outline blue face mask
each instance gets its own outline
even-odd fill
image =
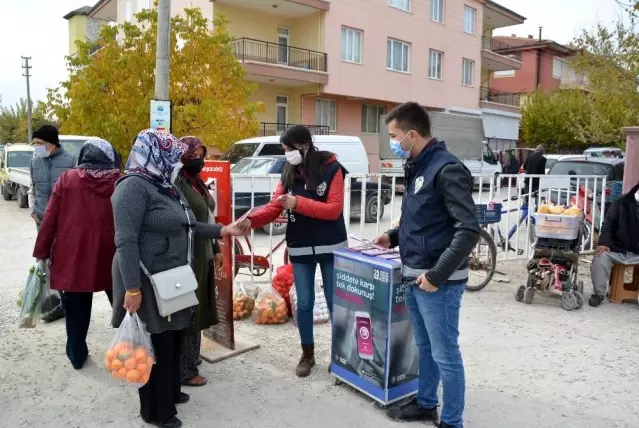
[[[395,140],[391,139],[390,142],[390,147],[392,152],[396,155],[402,159],[406,159],[409,157],[410,153],[410,149],[412,148],[412,143],[410,148],[406,151],[402,149],[401,144],[408,135],[406,133],[405,137],[400,140]]]
[[[35,148],[34,154],[37,158],[38,157],[44,158],[49,156],[49,154],[44,145],[36,145]]]

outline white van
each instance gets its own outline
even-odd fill
[[[350,174],[368,174],[370,170],[367,153],[360,138],[352,136],[329,135],[313,136],[314,145],[320,150],[329,151],[335,154],[338,160]],[[242,158],[261,156],[271,156],[284,155],[284,151],[281,145],[279,136],[263,136],[242,140],[235,143],[220,157],[220,160],[230,161],[232,167]]]

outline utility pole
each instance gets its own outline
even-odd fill
[[[23,63],[22,68],[26,70],[23,74],[26,78],[27,100],[27,116],[28,138],[28,144],[30,144],[32,140],[32,106],[30,94],[30,69],[32,68],[29,63],[32,57],[26,57],[22,56]]]
[[[170,31],[171,0],[159,0],[158,11],[157,36],[156,55],[155,86],[155,99],[160,100],[169,100],[169,53]]]

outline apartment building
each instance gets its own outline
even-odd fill
[[[69,37],[69,55],[73,55],[78,51],[75,42],[78,40],[87,41],[93,41],[98,39],[100,26],[103,22],[101,20],[89,17],[93,8],[89,6],[84,6],[68,13],[63,18],[68,21]]]
[[[580,52],[575,49],[555,42],[530,35],[524,38],[513,35],[509,37],[499,36],[494,40],[509,46],[508,53],[521,59],[521,67],[517,69],[507,70],[496,72],[491,76],[490,87],[503,92],[518,94],[522,106],[527,96],[538,88],[541,92],[546,93],[564,89],[572,89],[587,90],[585,77],[576,73],[570,62],[572,58]]]
[[[313,127],[316,133],[334,133],[361,136],[368,152],[372,171],[378,170],[381,117],[401,102],[414,99],[429,109],[482,116],[487,127],[486,138],[514,141],[518,140],[519,106],[505,100],[482,97],[483,87],[492,72],[520,68],[521,62],[499,53],[491,36],[494,29],[522,23],[525,18],[488,0],[262,0],[172,0],[172,14],[179,14],[184,7],[199,7],[209,20],[217,13],[224,14],[231,22],[228,29],[234,38],[234,52],[246,71],[246,78],[259,86],[253,97],[264,104],[265,109],[259,116],[263,134],[274,134],[290,123],[300,123]],[[92,18],[121,22],[130,20],[136,11],[149,6],[151,0],[101,0],[93,9]]]

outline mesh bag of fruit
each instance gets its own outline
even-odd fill
[[[315,283],[315,297],[313,311],[313,324],[321,324],[326,323],[331,319],[323,289],[321,283]],[[297,324],[297,297],[295,283],[290,292],[291,307],[295,323]]]
[[[256,325],[257,324],[282,324],[288,322],[288,309],[285,301],[273,287],[269,287],[259,292],[255,302],[255,306],[252,313]]]
[[[292,266],[292,264],[288,264],[278,268],[274,277],[272,281],[272,286],[280,295],[285,301],[288,309],[290,309],[290,290],[293,284],[294,280]],[[290,315],[293,312],[289,312]]]
[[[154,354],[149,332],[148,334],[144,324],[136,313],[132,314],[127,312],[119,328],[114,334],[110,345],[106,352],[105,359],[105,369],[109,371],[113,377],[135,385],[138,387],[145,385],[149,379],[152,367],[155,361]]]
[[[244,285],[241,281],[235,287],[234,295],[233,300],[233,320],[242,320],[247,318],[251,316],[253,310],[255,305],[255,299],[248,294]]]

